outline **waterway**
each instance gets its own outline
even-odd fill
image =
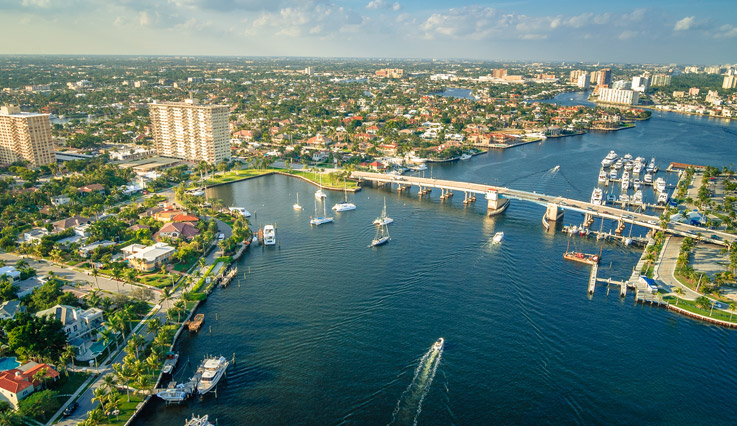
[[[505,215],[487,219],[483,201],[465,208],[461,194],[442,204],[436,191],[428,200],[372,187],[348,196],[358,210],[336,214],[334,223],[312,228],[307,224],[314,208],[314,187],[302,181],[281,176],[270,176],[213,188],[209,194],[254,212],[252,225],[276,224],[279,247],[253,249],[239,262],[239,283],[213,293],[200,310],[207,322],[199,335],[184,335],[176,345],[185,362],[183,376],[189,376],[205,354],[220,354],[237,359],[217,393],[178,406],[150,403],[135,425],[182,425],[190,414],[207,414],[220,425],[433,424],[652,424],[659,425],[730,424],[737,416],[734,357],[737,347],[737,333],[635,302],[599,286],[592,298],[586,295],[588,267],[563,261],[567,236],[542,231],[542,207],[513,200]],[[433,165],[425,176],[489,183],[588,200],[596,182],[600,161],[610,149],[656,159],[662,170],[672,161],[721,166],[731,163],[737,150],[737,124],[697,117],[655,112],[650,121],[638,122],[635,129],[548,140],[503,151],[495,151],[461,162]],[[600,277],[627,278],[641,251],[619,245],[575,238],[571,244],[586,252],[604,251]],[[371,222],[380,213],[384,199],[394,223],[389,225],[392,241],[376,249],[366,248],[376,231]],[[442,356],[429,356],[428,349],[441,335],[447,341]],[[567,212],[563,223],[581,223],[581,216]],[[501,246],[490,243],[496,231],[506,232]],[[341,193],[328,193],[328,208],[343,198]],[[304,211],[292,210],[298,191]],[[559,100],[567,101],[578,94],[564,94]]]

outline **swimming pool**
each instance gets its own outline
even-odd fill
[[[103,341],[97,341],[92,344],[89,349],[95,356],[100,353],[104,350],[106,345]]]
[[[12,369],[17,367],[21,364],[17,361],[16,357],[2,357],[4,358],[0,358],[0,371],[4,371]]]

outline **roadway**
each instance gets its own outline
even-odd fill
[[[502,197],[526,201],[545,206],[553,204],[564,210],[574,211],[604,218],[633,224],[656,230],[660,229],[660,217],[631,211],[612,206],[606,206],[594,205],[589,202],[568,198],[518,190],[505,187],[483,184],[408,176],[397,176],[380,173],[364,172],[353,172],[352,177],[361,180],[392,184],[421,186],[425,188],[439,188],[448,190],[486,195],[490,191],[495,191]],[[701,236],[702,240],[724,245],[737,240],[737,236],[726,232],[702,228],[682,223],[668,222],[666,232],[676,235],[689,236],[696,238],[698,234],[706,234],[710,236]],[[715,234],[719,239],[708,237]]]

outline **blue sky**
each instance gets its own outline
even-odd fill
[[[542,1],[345,0],[0,0],[0,27],[9,41],[0,46],[1,54],[159,54],[182,55],[405,57],[561,61],[704,64],[737,63],[737,4],[734,0],[610,1]]]

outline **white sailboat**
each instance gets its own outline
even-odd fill
[[[388,242],[390,238],[389,232],[386,224],[384,224],[378,227],[374,238],[369,246],[370,247],[374,247],[382,245]]]
[[[337,203],[331,208],[337,212],[341,212],[345,211],[354,210],[356,209],[356,205],[347,201],[347,189],[345,186],[345,180],[344,182],[344,201],[339,203]]]
[[[324,210],[323,216],[317,216],[317,201],[315,201],[315,211],[314,215],[316,216],[310,218],[310,224],[318,226],[327,223],[333,222],[333,217],[327,217],[326,212],[325,204],[323,202],[323,206]]]
[[[314,194],[316,200],[322,200],[326,198],[326,194],[325,193],[322,189],[322,176],[320,173],[320,188],[315,192],[315,196]]]
[[[297,201],[294,205],[293,203],[293,209],[296,210],[302,210],[302,206],[299,203],[299,195],[297,192]]]
[[[385,225],[389,224],[393,222],[393,218],[387,217],[386,208],[386,200],[384,196],[384,206],[380,217],[377,217],[373,222],[373,224],[378,225]]]

